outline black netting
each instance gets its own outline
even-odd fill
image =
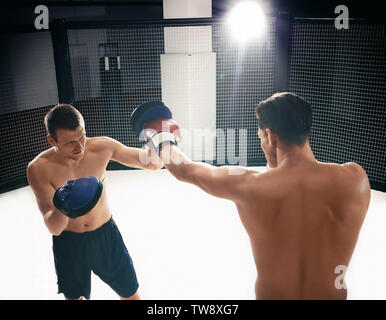
[[[289,90],[299,94],[312,103],[314,117],[311,138],[311,146],[318,160],[339,163],[354,161],[362,165],[368,173],[370,180],[384,186],[386,182],[385,130],[386,126],[386,35],[385,26],[380,24],[350,23],[350,30],[336,30],[332,22],[315,21],[311,23],[296,20],[293,24],[290,53]],[[75,105],[85,117],[87,136],[107,135],[129,146],[140,147],[141,145],[130,126],[129,116],[133,109],[143,101],[162,98],[160,56],[165,53],[164,42],[164,25],[145,25],[119,28],[69,29],[68,34]],[[49,32],[2,35],[0,39],[5,46],[0,75],[1,166],[0,187],[25,180],[27,164],[39,153],[49,147],[45,135],[43,120],[46,113],[58,100],[52,44]],[[256,104],[274,93],[276,40],[275,19],[269,19],[266,36],[254,43],[241,47],[231,40],[223,23],[219,22],[212,23],[212,50],[216,55],[216,129],[236,129],[236,154],[239,148],[237,133],[242,129],[246,129],[247,135],[241,143],[247,146],[248,164],[264,163],[265,159],[257,137]]]
[[[371,181],[386,184],[386,84],[386,29],[384,25],[372,25],[351,23],[349,29],[336,30],[333,23],[314,23],[298,22],[293,24],[293,32],[291,45],[289,91],[297,93],[306,98],[313,106],[313,122],[311,138],[311,146],[318,160],[328,162],[341,163],[353,161],[363,165]]]

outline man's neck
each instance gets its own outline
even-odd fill
[[[81,162],[83,158],[77,159],[73,159],[69,157],[65,157],[61,155],[58,151],[55,151],[55,156],[57,160],[56,161],[60,163],[69,168],[74,168],[78,167]]]
[[[277,159],[278,167],[288,166],[288,165],[292,166],[296,164],[316,163],[317,161],[314,155],[308,142],[306,142],[304,146],[295,146],[288,148],[277,148]]]

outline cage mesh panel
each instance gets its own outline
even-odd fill
[[[255,111],[257,103],[267,98],[273,94],[274,86],[275,62],[275,19],[270,19],[267,23],[266,33],[265,37],[242,46],[229,35],[229,31],[226,25],[222,24],[216,24],[213,28],[213,50],[217,55],[216,73],[217,73],[216,81],[217,93],[216,103],[217,107],[216,113],[217,129],[236,129],[237,134],[239,129],[247,129],[247,141],[241,141],[241,143],[247,143],[247,151],[248,163],[256,163],[265,161],[265,157],[261,149],[257,133],[257,122]],[[236,134],[236,150],[238,153],[238,144],[239,138]]]
[[[126,145],[137,147],[141,145],[130,126],[130,115],[136,106],[147,100],[161,100],[160,54],[164,53],[163,28],[155,26],[118,29],[103,29],[69,30],[69,42],[75,97],[75,105],[85,117],[87,136],[96,136],[107,135]]]
[[[26,168],[29,162],[41,152],[49,147],[46,137],[43,119],[49,108],[58,103],[58,97],[51,36],[49,32],[5,34],[0,36],[0,40],[3,46],[3,54],[0,60],[0,132],[1,136],[0,151],[1,158],[0,175],[0,190],[5,186],[12,186],[26,180]]]
[[[33,159],[41,152],[50,146],[46,138],[46,134],[43,121],[45,115],[52,106],[33,109],[0,115],[1,127],[0,131],[2,139],[1,148],[0,187],[20,182],[26,179],[26,169],[29,162]]]
[[[69,41],[75,96],[75,106],[84,114],[88,136],[108,135],[127,145],[136,147],[141,146],[130,127],[129,116],[135,106],[146,100],[161,99],[160,55],[164,53],[163,27],[146,26],[138,28],[69,30]],[[218,24],[213,25],[213,50],[217,55],[217,108],[216,113],[218,129],[248,129],[247,141],[241,141],[248,144],[248,160],[256,161],[265,159],[258,142],[255,109],[257,102],[270,96],[273,92],[274,70],[274,23],[272,19],[269,24],[267,37],[260,41],[249,44],[242,50],[235,40],[230,39],[227,29],[224,25]],[[236,130],[236,151],[238,151],[238,130]],[[119,56],[120,70],[116,66],[116,56]],[[109,70],[105,70],[107,63]],[[105,57],[110,57],[107,62]]]
[[[297,21],[293,24],[290,55],[289,90],[299,94],[311,102],[314,115],[311,137],[311,145],[318,160],[339,163],[354,161],[360,163],[366,170],[370,179],[384,186],[386,182],[386,153],[385,149],[386,105],[386,34],[384,25],[350,23],[350,30],[336,30],[332,24],[320,22],[310,23]],[[130,126],[129,118],[133,109],[145,100],[161,99],[161,82],[160,55],[164,53],[163,27],[150,25],[122,28],[68,30],[75,99],[74,104],[84,115],[88,137],[107,135],[129,146],[142,147]],[[236,129],[236,154],[238,150],[238,129],[246,129],[248,133],[246,141],[248,150],[248,163],[262,163],[265,158],[258,141],[255,108],[258,102],[270,96],[274,91],[275,57],[275,19],[270,19],[268,25],[266,37],[242,47],[229,37],[227,29],[221,22],[212,24],[213,50],[216,54],[216,127],[223,130]],[[43,121],[45,113],[57,102],[57,92],[42,82],[36,81],[33,67],[23,68],[15,76],[15,61],[7,59],[8,52],[1,61],[0,90],[1,115],[1,164],[0,187],[26,178],[26,165],[40,152],[48,148]],[[41,74],[55,76],[51,38],[38,33],[47,41],[28,41],[28,46],[33,46],[29,53],[42,51],[38,61]],[[27,79],[39,84],[33,89]],[[44,92],[41,97],[35,91]]]
[[[318,160],[327,162],[342,163],[354,161],[362,165],[366,171],[370,179],[378,183],[385,184],[386,180],[385,172],[386,118],[386,34],[384,25],[357,24],[351,23],[348,30],[336,30],[333,23],[315,23],[295,22],[293,26],[293,33],[291,43],[289,90],[301,95],[312,104],[313,114],[313,123],[311,137],[311,146]]]
[[[44,106],[52,105],[58,103],[58,98],[51,37],[49,32],[34,33],[0,34],[0,41],[3,50],[0,62],[0,114],[3,114],[37,108]]]

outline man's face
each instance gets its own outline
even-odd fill
[[[273,168],[277,167],[276,142],[275,138],[268,129],[261,130],[259,127],[258,132],[258,137],[260,138],[261,146],[262,149],[266,157],[269,167]]]
[[[84,155],[86,138],[86,134],[85,130],[83,126],[79,126],[78,128],[74,130],[62,129],[58,129],[56,132],[57,139],[56,142],[56,146],[61,154],[65,157],[71,158],[77,160],[83,157]]]

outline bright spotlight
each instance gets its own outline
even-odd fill
[[[244,1],[246,2],[241,2],[234,6],[230,12],[227,21],[233,38],[243,43],[247,42],[247,41],[258,37],[263,31],[265,27],[265,17],[263,12],[260,7],[256,2],[252,1]]]

